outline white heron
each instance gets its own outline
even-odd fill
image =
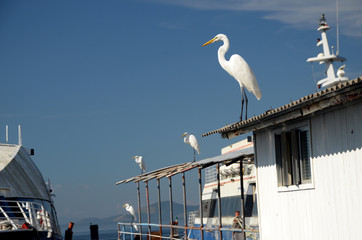
[[[242,121],[243,110],[244,104],[244,98],[245,96],[246,109],[245,118],[247,118],[247,106],[248,100],[245,91],[244,87],[250,92],[254,94],[259,101],[262,96],[260,89],[254,74],[252,70],[248,64],[240,55],[236,54],[232,55],[229,61],[225,60],[225,55],[229,48],[229,41],[226,35],[222,34],[215,35],[215,37],[201,46],[205,46],[217,41],[223,41],[224,44],[218,49],[218,60],[223,69],[227,72],[238,81],[241,89],[242,98],[241,115],[240,120]]]
[[[195,160],[195,152],[197,151],[198,154],[200,154],[200,150],[198,142],[195,136],[191,134],[188,134],[188,132],[186,132],[180,137],[184,137],[184,143],[188,144],[193,148],[194,154],[194,162]]]
[[[138,164],[142,171],[142,173],[146,171],[145,161],[144,163],[143,158],[142,156],[135,156],[131,158],[135,159],[135,162]]]
[[[136,218],[135,214],[134,209],[132,206],[127,203],[124,205],[122,206],[125,207],[126,211],[128,211],[132,216],[132,223],[134,227],[136,230],[137,232],[138,230],[138,229],[137,225],[133,224],[133,222],[134,222]]]
[[[340,79],[341,78],[345,76],[345,72],[344,69],[346,66],[347,65],[342,65],[337,71],[337,75]]]

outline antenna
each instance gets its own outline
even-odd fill
[[[8,125],[6,125],[6,143],[8,143]]]
[[[319,80],[317,84],[318,88],[331,86],[337,84],[341,82],[348,81],[348,77],[344,77],[338,73],[336,78],[333,65],[334,62],[338,61],[342,62],[346,60],[346,59],[338,55],[339,53],[337,49],[337,55],[334,55],[334,49],[332,46],[332,55],[329,48],[326,32],[331,28],[327,24],[324,13],[322,15],[319,21],[319,26],[317,30],[321,32],[321,40],[317,42],[317,46],[323,46],[323,53],[317,55],[317,57],[308,58],[306,62],[317,62],[326,64],[326,78]]]
[[[337,29],[336,28],[337,35],[337,47],[336,54],[338,57],[339,53],[339,2],[340,1],[336,0],[336,13]]]
[[[18,141],[20,146],[22,146],[22,140],[21,131],[21,127],[22,126],[18,125]]]

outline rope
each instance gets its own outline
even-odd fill
[[[316,77],[315,78],[314,67],[313,62],[311,62],[312,72],[313,78],[315,83],[316,91],[317,92],[318,91]]]
[[[337,30],[337,49],[336,54],[338,57],[339,53],[339,4],[338,0],[336,0],[336,13],[337,27],[336,32]]]

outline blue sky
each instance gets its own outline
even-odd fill
[[[322,50],[316,47],[316,40],[321,34],[316,30],[320,14],[325,13],[329,24],[333,27],[328,33],[330,45],[336,46],[336,24],[335,3],[325,0],[313,4],[309,1],[264,0],[250,1],[214,1],[210,0],[190,1],[169,1],[163,0],[137,1],[133,0],[83,1],[10,1],[2,0],[0,4],[0,75],[1,83],[0,106],[0,141],[5,142],[5,125],[9,125],[11,143],[17,143],[17,125],[21,123],[24,146],[35,148],[36,152],[34,159],[45,178],[50,178],[56,194],[55,202],[60,220],[69,221],[87,217],[104,217],[125,213],[121,206],[126,202],[136,203],[135,183],[116,187],[115,182],[138,174],[140,170],[131,157],[135,155],[143,155],[148,170],[153,170],[167,165],[191,161],[193,156],[192,149],[183,143],[181,136],[186,130],[198,137],[201,150],[200,159],[218,155],[221,148],[243,138],[226,140],[217,135],[201,138],[201,134],[238,121],[240,112],[240,90],[237,82],[220,67],[217,58],[218,42],[204,48],[200,46],[220,32],[228,36],[231,44],[227,59],[236,52],[244,57],[254,71],[263,95],[259,102],[249,93],[249,116],[261,114],[272,107],[277,107],[316,91],[311,65],[305,60],[316,55]],[[362,75],[361,61],[362,47],[362,7],[359,0],[340,1],[340,55],[347,58],[346,75],[352,79]],[[315,64],[314,69],[317,79],[323,78],[324,66]],[[189,194],[190,202],[198,201],[194,194]],[[167,200],[168,192],[165,190],[163,199]],[[151,201],[157,197],[151,193]]]

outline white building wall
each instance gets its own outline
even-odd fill
[[[262,239],[362,239],[362,117],[362,103],[348,106],[348,107],[312,117],[310,121],[312,166],[313,182],[310,188],[290,191],[282,191],[277,185],[274,144],[274,131],[268,130],[256,134],[257,168],[257,177],[260,231]]]

